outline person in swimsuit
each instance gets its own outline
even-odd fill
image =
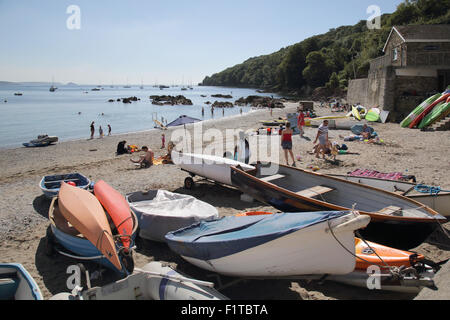
[[[291,128],[290,129],[291,125],[288,121],[286,124],[286,129],[282,130],[280,134],[282,138],[281,145],[285,155],[286,165],[289,165],[288,160],[289,160],[288,155],[288,151],[291,156],[293,161],[292,166],[296,167],[294,156],[292,150],[292,138],[293,132]]]
[[[300,136],[303,137],[304,133],[303,126],[304,128],[305,122],[305,115],[303,111],[303,106],[302,106],[299,111],[299,114],[297,120],[297,126],[300,132]]]
[[[95,122],[93,121],[90,126],[91,134],[90,140],[91,139],[95,138],[94,137],[95,129],[94,124]]]

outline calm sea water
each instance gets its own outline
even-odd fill
[[[111,125],[113,134],[135,132],[153,129],[155,125],[153,119],[161,120],[162,116],[169,123],[181,115],[185,115],[203,120],[222,118],[240,113],[241,107],[226,108],[224,116],[221,109],[215,109],[214,116],[211,115],[210,108],[205,102],[224,101],[233,102],[239,98],[251,95],[264,95],[268,96],[272,94],[261,94],[251,89],[212,87],[194,87],[185,91],[178,87],[173,87],[161,90],[152,86],[144,86],[142,90],[138,85],[127,88],[120,86],[103,86],[100,91],[91,91],[96,86],[71,86],[59,85],[55,92],[49,92],[49,85],[0,85],[0,109],[1,113],[0,130],[0,148],[11,148],[18,147],[42,134],[47,134],[51,136],[58,136],[59,141],[76,140],[90,137],[90,122],[95,121],[96,130],[95,137],[98,138],[98,129],[101,125],[106,136],[107,124]],[[195,104],[191,106],[158,106],[151,103],[150,95],[183,95]],[[129,97],[134,96],[142,100],[128,104],[118,102],[111,103],[107,100]],[[231,94],[233,99],[213,98],[213,94]],[[251,107],[242,107],[243,113],[250,111]],[[21,92],[23,96],[14,96],[15,92]],[[205,112],[203,118],[201,111],[204,106]]]

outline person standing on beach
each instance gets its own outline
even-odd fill
[[[165,135],[163,132],[161,139],[162,137],[162,144],[161,149],[164,149],[165,147]]]
[[[95,122],[93,121],[90,126],[91,135],[90,139],[93,139],[94,137],[95,129],[94,124]]]
[[[291,128],[290,129],[291,126],[289,122],[286,123],[286,128],[281,131],[280,134],[282,138],[281,143],[282,148],[284,151],[285,158],[286,162],[286,165],[289,165],[288,160],[289,160],[288,155],[288,151],[291,156],[293,161],[292,166],[294,167],[296,166],[294,157],[292,149],[292,138],[293,132]]]
[[[327,146],[329,142],[328,133],[328,120],[324,120],[322,124],[319,126],[318,131],[316,137],[314,141],[314,145],[319,140],[319,144],[316,149],[315,147],[316,158],[319,158],[319,153],[322,153],[322,158],[325,159],[325,154]]]
[[[202,117],[204,117],[204,107],[202,107]]]
[[[99,128],[99,138],[103,138],[103,130],[101,126]]]
[[[297,126],[300,132],[300,136],[303,137],[304,133],[303,126],[304,128],[305,122],[304,120],[305,116],[303,112],[303,107],[301,107],[299,111],[299,113],[297,121]]]
[[[109,123],[108,125],[108,136],[112,135],[111,134],[111,127]]]

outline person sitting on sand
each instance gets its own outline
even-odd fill
[[[130,159],[131,162],[139,164],[141,168],[148,168],[153,165],[153,159],[154,155],[153,151],[146,146],[143,146],[141,150],[145,152],[145,155],[141,156],[140,159],[141,160],[136,160]]]

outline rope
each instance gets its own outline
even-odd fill
[[[436,196],[441,192],[450,192],[450,190],[442,190],[441,187],[438,186],[438,187],[429,186],[421,184],[414,186],[414,190],[423,193],[428,193],[434,196]]]

